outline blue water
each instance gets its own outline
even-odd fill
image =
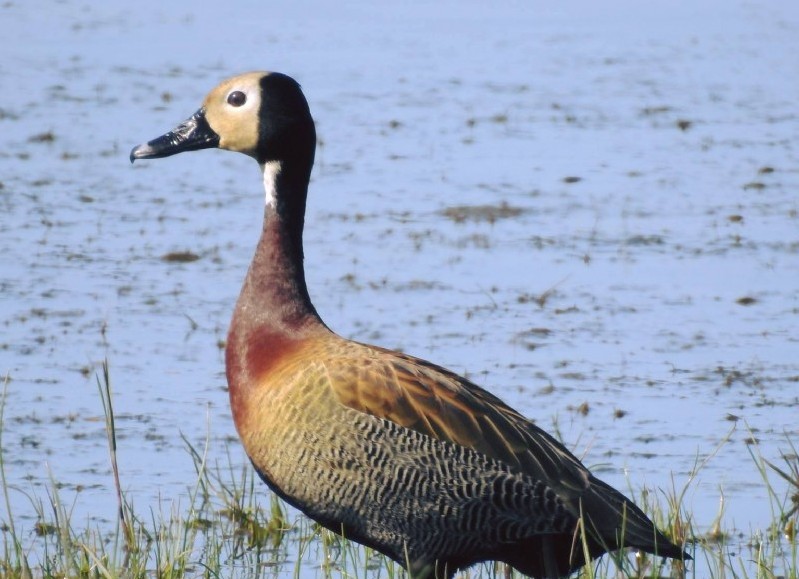
[[[129,166],[129,148],[163,133],[196,110],[206,92],[222,78],[251,69],[279,70],[302,82],[321,136],[306,220],[306,267],[312,298],[326,322],[342,335],[419,355],[466,374],[565,439],[608,482],[624,489],[683,487],[697,464],[734,431],[692,482],[685,504],[699,529],[710,528],[724,493],[727,524],[751,533],[772,520],[765,492],[745,442],[755,436],[761,455],[775,463],[799,438],[799,121],[796,105],[799,88],[799,4],[788,2],[523,2],[367,3],[233,3],[89,2],[9,2],[0,6],[0,132],[0,373],[8,376],[3,445],[15,519],[31,527],[36,517],[25,493],[42,495],[52,474],[80,518],[114,521],[115,507],[95,372],[107,357],[114,385],[123,485],[142,512],[159,500],[183,497],[195,474],[179,434],[200,444],[210,432],[213,456],[244,462],[228,412],[221,350],[232,308],[259,232],[263,196],[257,168],[249,159],[213,150]],[[519,210],[487,220],[485,211],[453,212],[502,205]],[[189,264],[161,259],[174,251],[194,251],[200,258]]]

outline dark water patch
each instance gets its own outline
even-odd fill
[[[534,327],[536,328],[531,328],[516,336],[530,336],[545,337],[549,337],[553,334],[553,330],[549,328],[539,327]]]
[[[639,234],[628,237],[624,242],[626,245],[645,246],[661,245],[665,244],[665,240],[663,236],[657,235],[651,235]]]
[[[379,217],[374,213],[356,212],[352,213],[338,212],[322,212],[317,214],[320,221],[334,221],[343,223],[352,222],[360,223],[368,221],[372,221]],[[409,214],[405,213],[403,215],[407,218]]]
[[[462,237],[456,239],[453,244],[456,248],[461,249],[472,248],[486,250],[490,249],[492,246],[491,238],[487,235],[479,233],[474,233],[469,235]]]
[[[411,280],[407,282],[396,284],[393,286],[393,290],[398,292],[417,291],[446,290],[451,288],[445,284],[437,280]],[[386,281],[383,286],[387,285],[387,279]]]
[[[191,263],[199,260],[202,256],[189,250],[184,250],[182,251],[176,251],[167,253],[161,256],[161,260],[168,263]]]
[[[13,121],[19,120],[20,116],[14,112],[4,108],[0,108],[0,121],[10,120]]]
[[[643,116],[654,116],[663,114],[671,112],[673,108],[667,105],[660,105],[658,106],[651,106],[645,107],[640,110],[640,114]]]
[[[568,405],[566,409],[569,411],[582,416],[587,416],[591,409],[590,404],[586,401],[582,401],[579,405],[575,406]]]
[[[516,218],[524,214],[527,210],[523,208],[510,205],[505,200],[496,205],[459,205],[450,207],[440,211],[440,214],[456,223],[475,222],[486,222],[492,224],[504,219]]]
[[[536,327],[514,334],[510,341],[511,344],[519,345],[531,351],[545,346],[549,343],[545,340],[553,335],[553,330],[541,327]]]
[[[31,143],[51,143],[55,142],[56,138],[55,134],[51,130],[46,132],[40,133],[30,136],[27,140]]]

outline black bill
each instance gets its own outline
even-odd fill
[[[171,131],[153,140],[133,148],[130,154],[131,164],[137,159],[150,159],[166,157],[183,152],[216,147],[219,143],[219,136],[210,127],[205,116],[205,109],[201,108],[195,114]]]

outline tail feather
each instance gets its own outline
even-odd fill
[[[606,547],[606,552],[626,547],[636,548],[658,556],[689,560],[690,556],[666,537],[644,513],[640,508],[606,483],[592,477],[590,488],[582,498],[582,505],[586,530],[589,538]]]
[[[573,534],[536,535],[516,544],[506,546],[502,554],[502,559],[525,575],[539,579],[566,577],[592,560],[606,553],[629,547],[659,556],[682,560],[691,560],[690,555],[667,538],[638,507],[613,488],[591,476],[591,485],[579,500],[585,534],[580,533],[580,524]]]

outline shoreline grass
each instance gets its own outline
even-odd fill
[[[408,576],[399,565],[375,552],[319,527],[304,516],[294,513],[262,484],[249,464],[236,469],[229,454],[221,462],[209,458],[209,440],[202,449],[182,438],[197,476],[186,495],[143,512],[134,510],[132,498],[122,490],[117,462],[117,442],[110,372],[106,361],[96,379],[103,410],[118,511],[113,525],[78,527],[71,516],[74,505],[63,504],[56,478],[51,473],[45,496],[34,496],[9,486],[5,470],[3,436],[8,377],[4,378],[0,408],[0,481],[6,515],[1,517],[0,577],[10,579],[67,578],[209,578],[316,578],[400,579]],[[671,490],[630,489],[628,494],[676,543],[683,543],[696,560],[686,566],[647,555],[625,552],[609,555],[575,573],[574,577],[601,579],[611,577],[706,577],[722,579],[776,578],[799,579],[799,454],[794,440],[787,436],[780,464],[763,458],[757,445],[748,445],[752,468],[758,471],[769,499],[772,520],[766,529],[755,529],[742,539],[725,526],[723,505],[715,521],[699,522],[684,510],[684,499],[699,472],[715,453],[697,463],[694,475],[680,488],[673,484]],[[10,492],[23,492],[33,506],[39,520],[27,531],[15,522]],[[464,571],[461,576],[470,579],[508,578],[519,575],[501,564],[485,563]],[[710,528],[708,533],[699,533],[698,528]]]

